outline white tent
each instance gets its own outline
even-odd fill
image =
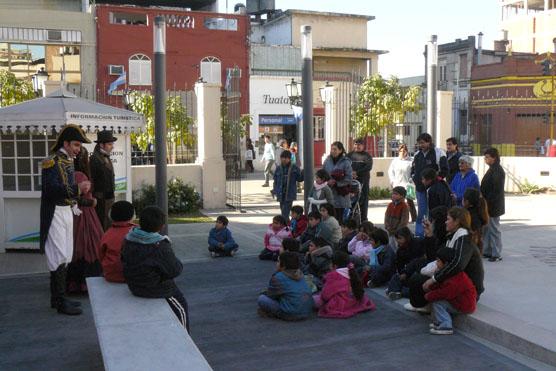
[[[90,140],[96,140],[96,132],[104,129],[113,130],[117,140],[111,157],[114,167],[116,179],[116,198],[131,200],[131,144],[130,133],[141,129],[144,125],[144,118],[140,114],[80,98],[64,90],[59,90],[47,96],[0,109],[0,216],[0,252],[6,249],[38,249],[39,213],[41,190],[41,171],[40,164],[49,154],[49,150],[56,139],[56,134],[64,125],[71,124],[81,125]],[[86,144],[90,153],[93,149],[94,143]]]
[[[104,128],[118,132],[126,132],[141,128],[144,124],[143,116],[134,112],[98,103],[78,97],[62,89],[54,92],[45,97],[32,100],[6,107],[0,109],[0,128],[5,130],[9,127],[13,130],[17,128],[34,127],[49,129],[55,126],[56,130],[68,124],[74,124],[82,126],[87,131],[96,131]]]

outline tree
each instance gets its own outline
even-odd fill
[[[196,138],[192,135],[190,130],[194,123],[194,119],[189,115],[179,96],[169,96],[166,101],[167,150],[171,163],[175,163],[177,155],[177,146],[184,146],[190,148],[196,144]],[[130,108],[135,112],[143,114],[146,124],[144,130],[138,133],[131,133],[132,144],[136,145],[143,150],[147,150],[149,145],[154,143],[154,97],[150,94],[137,91],[131,91]]]
[[[0,70],[0,107],[3,107],[23,102],[32,99],[36,97],[31,82],[17,78],[13,73],[5,70]]]
[[[419,111],[422,108],[418,101],[421,91],[420,86],[405,87],[401,86],[398,78],[393,76],[389,79],[385,79],[379,75],[374,75],[364,81],[359,89],[357,102],[354,109],[354,120],[353,124],[358,136],[375,135],[380,135],[384,132],[392,131],[396,124],[403,122],[406,113]]]

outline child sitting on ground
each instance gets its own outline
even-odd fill
[[[388,206],[385,215],[384,224],[385,228],[389,234],[389,241],[390,245],[394,251],[397,249],[396,239],[394,235],[397,230],[408,225],[409,221],[409,208],[405,200],[406,194],[406,190],[404,187],[398,186],[393,188],[391,196],[392,201]]]
[[[361,280],[352,263],[349,263],[349,255],[341,251],[336,251],[333,256],[332,261],[333,270],[325,275],[325,282],[322,290],[320,294],[313,296],[314,301],[320,317],[339,318],[349,318],[359,313],[375,309],[375,305],[366,295]]]
[[[320,211],[322,218],[323,227],[321,231],[321,237],[325,238],[331,245],[334,249],[336,247],[342,237],[341,228],[338,221],[335,217],[335,209],[333,205],[328,203],[320,206]]]
[[[369,287],[378,287],[383,285],[390,280],[395,270],[395,253],[389,245],[389,240],[387,232],[382,229],[375,229],[370,236],[370,241],[373,247],[369,255],[368,280],[367,285]]]
[[[432,311],[433,323],[431,324],[430,333],[436,335],[449,335],[453,334],[452,319],[452,315],[457,314],[469,314],[474,312],[476,308],[477,296],[475,286],[466,273],[462,271],[440,283],[432,286],[432,290],[426,293],[425,297],[427,301],[432,302]],[[442,248],[437,251],[437,265],[440,270],[449,262],[453,259],[454,250],[449,248]]]
[[[322,287],[321,283],[324,275],[330,271],[331,267],[333,251],[328,241],[320,237],[318,237],[310,242],[309,250],[306,257],[307,273],[313,275],[314,279],[313,281],[318,288]]]
[[[277,215],[273,218],[273,222],[269,225],[266,233],[264,237],[264,248],[259,255],[259,260],[277,260],[282,243],[283,239],[290,237],[292,237],[289,227],[287,227],[287,222],[285,218],[281,215]]]
[[[305,281],[303,274],[299,268],[299,260],[296,254],[287,251],[279,255],[279,265],[278,270],[271,278],[267,289],[264,294],[260,295],[258,299],[258,313],[263,316],[270,316],[285,320],[299,320],[306,319],[311,313],[313,302],[310,289]]]
[[[357,223],[354,219],[350,219],[345,222],[341,224],[342,236],[338,244],[337,249],[339,251],[343,251],[348,253],[348,245],[351,240],[358,234],[358,228]]]
[[[366,221],[360,224],[359,233],[349,242],[348,247],[348,252],[351,254],[350,258],[350,262],[354,263],[356,269],[359,274],[362,274],[364,268],[369,262],[371,250],[373,249],[370,239],[371,234],[375,228],[372,222]]]
[[[213,258],[221,256],[234,256],[239,248],[232,235],[231,231],[227,227],[229,222],[226,216],[221,215],[217,217],[215,227],[210,230],[208,240],[208,250]]]
[[[134,208],[132,204],[126,201],[118,201],[113,204],[110,210],[110,217],[112,221],[111,227],[106,231],[101,240],[98,248],[100,261],[105,279],[110,282],[125,283],[121,258],[122,245],[126,236],[132,228],[136,226],[132,221],[134,214]]]
[[[424,257],[425,254],[423,241],[415,238],[408,227],[403,227],[398,229],[394,235],[398,246],[396,253],[396,271],[390,280],[387,287],[386,293],[391,300],[397,300],[403,297],[409,297],[409,279],[416,270],[418,266],[416,261]]]
[[[292,207],[291,212],[290,228],[293,238],[298,238],[304,233],[307,228],[308,222],[308,218],[302,213],[304,212],[303,207],[296,205]]]
[[[182,263],[176,257],[173,251],[170,239],[166,236],[159,234],[165,224],[166,216],[161,209],[155,206],[147,206],[140,213],[139,227],[132,228],[125,239],[121,254],[124,276],[130,290],[136,296],[148,298],[165,298],[180,322],[189,332],[189,325],[188,308],[186,300],[182,293],[175,283],[173,279],[181,274],[183,268]]]

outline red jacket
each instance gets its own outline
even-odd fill
[[[307,228],[308,224],[308,220],[307,216],[303,215],[301,215],[297,220],[295,231],[290,227],[292,227],[291,223],[293,220],[289,222],[290,230],[291,228],[293,238],[296,238],[300,236],[304,233]]]
[[[125,282],[121,260],[121,251],[124,239],[130,230],[137,225],[129,222],[113,222],[111,228],[108,229],[103,236],[98,248],[99,256],[105,279],[110,282]]]
[[[434,285],[432,291],[426,293],[425,297],[427,301],[431,302],[443,300],[447,300],[452,306],[461,312],[469,314],[475,312],[477,300],[477,295],[475,287],[465,272],[461,272],[447,279],[441,283]]]

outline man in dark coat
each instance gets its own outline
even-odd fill
[[[361,215],[361,221],[367,221],[368,209],[368,203],[370,179],[370,175],[373,165],[373,158],[369,153],[365,151],[364,143],[364,139],[360,138],[355,140],[354,145],[354,151],[351,152],[346,156],[352,160],[352,169],[355,174],[353,178],[360,182],[362,186],[359,202]]]
[[[448,165],[446,155],[443,150],[434,146],[431,135],[427,133],[421,133],[418,138],[419,151],[415,154],[412,166],[411,175],[415,185],[418,208],[418,212],[415,229],[415,235],[419,238],[423,238],[423,218],[428,212],[426,190],[422,182],[422,173],[426,168],[430,168],[436,171],[441,178],[445,178],[448,173]]]
[[[93,185],[93,194],[97,201],[96,212],[100,221],[104,231],[110,227],[111,223],[109,216],[109,212],[111,207],[114,202],[115,194],[115,176],[112,162],[110,158],[110,154],[114,146],[114,142],[118,139],[113,136],[112,131],[104,130],[98,133],[94,151],[90,158],[91,178]]]
[[[446,176],[446,180],[449,185],[455,176],[459,171],[459,160],[462,154],[459,150],[457,139],[453,137],[446,139],[446,147],[447,151],[446,151],[448,166],[448,173]]]
[[[448,209],[455,205],[450,188],[446,182],[442,178],[438,177],[437,172],[432,169],[428,168],[422,172],[422,181],[426,188],[427,204],[428,211],[440,206],[446,206]]]
[[[495,262],[501,260],[502,241],[500,227],[500,217],[505,214],[505,197],[504,193],[505,177],[505,172],[500,163],[499,151],[495,148],[490,148],[485,151],[484,155],[485,163],[489,165],[489,169],[483,177],[480,188],[481,192],[487,203],[489,215],[489,221],[483,241],[483,246],[484,256],[490,259],[488,261]]]
[[[82,143],[90,143],[81,129],[77,126],[67,125],[60,133],[55,144],[50,151],[54,154],[42,161],[41,168],[42,184],[40,218],[40,248],[46,255],[50,275],[51,307],[57,309],[58,313],[70,315],[81,315],[80,303],[68,300],[64,296],[66,286],[67,264],[71,262],[73,253],[73,216],[81,214],[77,206],[77,199],[79,192],[74,175],[74,158],[80,152]]]

